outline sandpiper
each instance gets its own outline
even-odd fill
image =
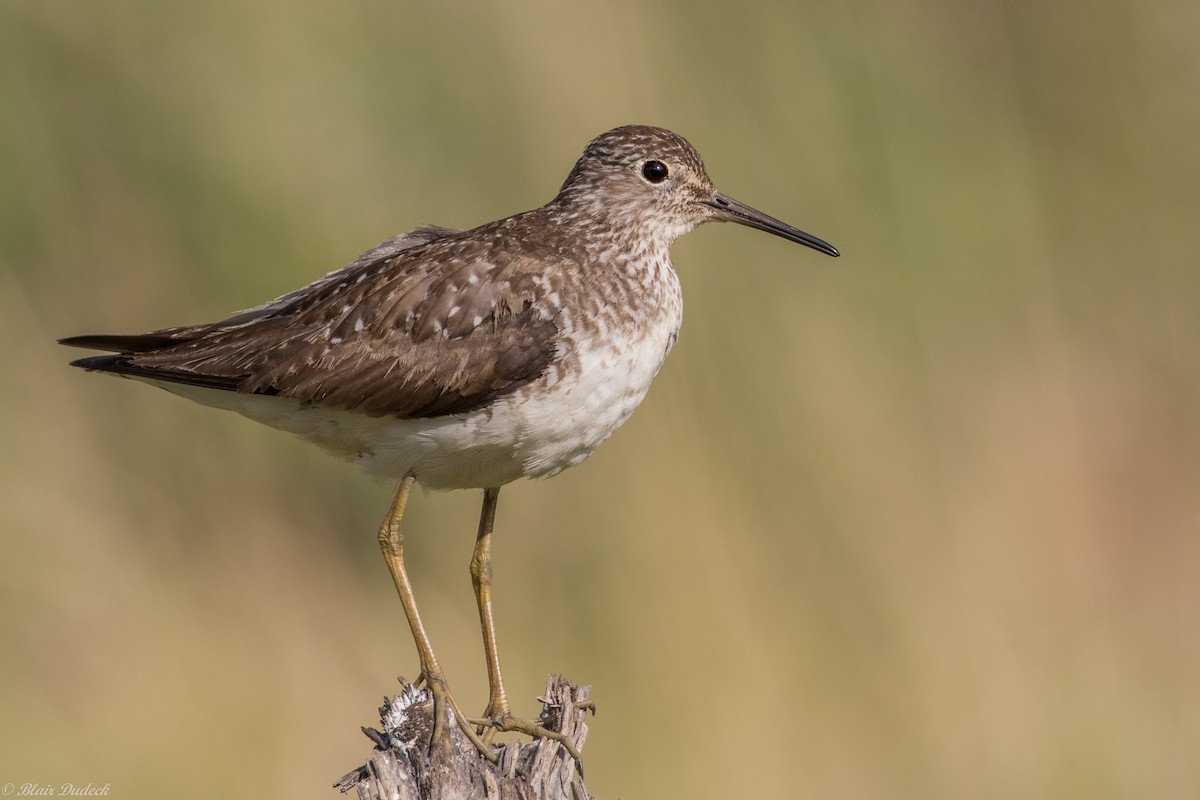
[[[552,476],[583,461],[626,420],[645,395],[677,337],[682,315],[681,289],[668,254],[672,241],[706,221],[735,221],[837,257],[835,247],[718,192],[695,149],[679,135],[656,127],[627,125],[592,139],[553,200],[544,206],[464,231],[430,226],[396,236],[306,287],[213,324],[169,328],[139,335],[83,335],[60,340],[64,344],[114,352],[71,362],[85,369],[138,379],[203,404],[227,409],[308,440],[375,475],[400,482],[378,536],[416,644],[422,678],[433,696],[436,741],[450,712],[483,755],[495,760],[493,749],[476,731],[514,730],[557,739],[579,760],[571,744],[536,723],[513,716],[504,690],[493,624],[490,555],[499,488],[517,479]],[[433,489],[483,489],[483,505],[470,571],[478,605],[489,677],[489,702],[481,718],[467,719],[458,709],[419,616],[403,560],[401,521],[414,481]]]

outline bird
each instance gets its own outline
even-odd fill
[[[393,237],[309,285],[215,323],[166,328],[135,335],[82,335],[59,339],[62,344],[107,352],[71,361],[76,368],[144,381],[201,404],[228,410],[306,440],[398,486],[377,538],[405,612],[420,662],[419,680],[433,696],[433,742],[445,731],[450,715],[484,756],[496,761],[491,739],[498,730],[557,739],[581,767],[578,751],[564,737],[512,712],[503,684],[493,611],[491,555],[495,514],[501,487],[519,479],[550,477],[581,463],[624,422],[641,402],[677,339],[682,319],[682,290],[668,252],[675,239],[708,221],[735,222],[837,257],[836,247],[717,191],[698,152],[684,137],[660,127],[628,124],[591,139],[554,197],[543,206],[465,230],[428,225]],[[489,702],[480,718],[461,714],[421,619],[403,558],[402,519],[414,484],[431,489],[482,489],[484,498],[469,571],[479,612],[489,683]]]

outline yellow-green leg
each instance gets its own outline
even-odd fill
[[[496,640],[491,594],[492,582],[491,549],[495,514],[500,488],[485,489],[477,540],[470,564],[470,571],[478,605],[489,679],[489,701],[483,717],[471,722],[495,731],[517,731],[534,737],[551,739],[560,743],[571,755],[582,772],[581,756],[571,741],[562,734],[547,729],[534,720],[517,718],[511,712],[504,688]]]
[[[415,479],[411,474],[402,480],[389,511],[380,528],[378,541],[391,573],[409,624],[420,661],[420,678],[431,692],[434,708],[434,720],[431,738],[431,746],[444,736],[447,704],[453,709],[455,718],[466,735],[485,757],[494,763],[498,758],[472,728],[471,722],[462,714],[449,691],[445,676],[438,662],[418,612],[411,584],[404,565],[401,522]]]

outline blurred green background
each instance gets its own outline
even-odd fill
[[[919,0],[755,4],[643,2],[446,4],[5,0],[0,6],[0,333],[7,345],[1,366],[0,783],[111,783],[112,798],[335,797],[329,783],[364,760],[370,744],[357,730],[417,662],[374,535],[391,491],[285,435],[144,387],[70,370],[56,336],[135,331],[218,318],[306,283],[393,233],[426,223],[467,227],[547,201],[591,136],[630,121],[668,126],[692,139],[721,189],[840,246],[839,262],[740,227],[707,225],[674,248],[688,304],[683,334],[642,410],[585,465],[549,482],[513,484],[501,497],[495,560],[500,645],[517,710],[532,712],[549,670],[592,685],[599,709],[586,750],[590,790],[601,797],[1048,798],[1192,798],[1200,796],[1200,350],[1200,6],[1191,0],[1107,0],[1087,6],[995,0],[966,4]],[[464,708],[482,709],[487,689],[467,571],[479,494],[419,495],[409,515],[409,561],[430,631]]]

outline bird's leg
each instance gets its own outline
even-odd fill
[[[491,548],[495,514],[500,488],[485,489],[477,540],[470,564],[470,572],[477,600],[484,643],[489,681],[489,701],[482,718],[472,721],[480,726],[480,732],[486,727],[496,731],[516,731],[538,738],[548,738],[561,743],[575,761],[582,774],[581,756],[572,742],[563,734],[549,730],[535,720],[519,719],[512,714],[504,689],[496,639],[491,596],[492,581]]]
[[[491,597],[492,576],[491,555],[492,534],[499,489],[487,489],[485,492],[476,544],[470,564],[470,573],[477,600],[486,658],[489,683],[489,701],[483,716],[490,717],[509,715],[510,709],[504,689],[496,639]]]
[[[420,660],[420,676],[431,693],[433,701],[433,727],[430,740],[431,747],[443,735],[448,705],[452,708],[455,718],[466,735],[485,757],[494,763],[498,759],[474,731],[466,717],[462,714],[449,691],[447,681],[434,653],[431,643],[420,618],[411,584],[404,565],[401,522],[415,479],[411,474],[403,478],[388,513],[379,530],[378,541],[391,573],[408,621]]]

